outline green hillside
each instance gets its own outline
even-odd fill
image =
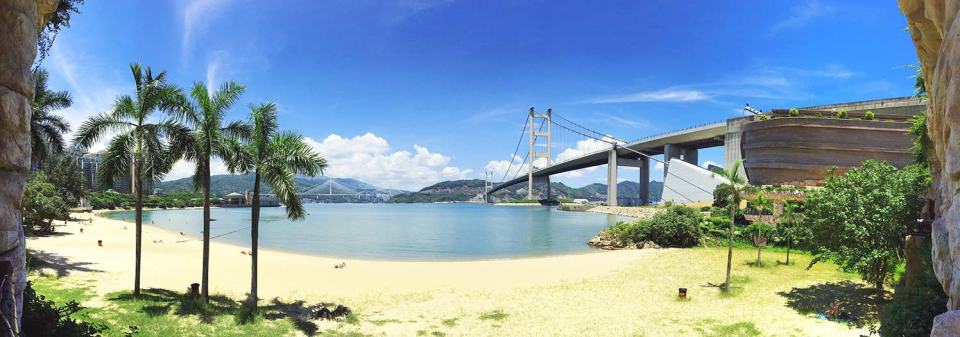
[[[424,188],[417,192],[407,193],[393,196],[388,202],[395,203],[421,203],[444,202],[462,202],[467,201],[484,192],[484,181],[477,179],[465,180],[444,181]],[[559,182],[551,183],[553,197],[557,198],[578,199],[585,199],[593,201],[602,201],[606,200],[607,185],[596,183],[577,188],[571,187]],[[526,184],[515,184],[493,194],[495,201],[502,201],[526,198]],[[618,192],[619,196],[634,197],[639,194],[639,183],[630,181],[618,182]],[[651,181],[649,187],[650,200],[659,200],[661,195],[662,183],[657,181]],[[546,191],[544,185],[535,186],[535,193],[543,195]]]

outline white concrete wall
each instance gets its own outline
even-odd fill
[[[716,186],[723,183],[727,183],[727,180],[705,169],[678,159],[671,159],[667,169],[668,173],[665,178],[664,186],[662,196],[662,202],[670,201],[676,203],[706,202],[713,200],[713,192]]]

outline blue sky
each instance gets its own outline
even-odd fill
[[[135,62],[168,71],[173,83],[185,87],[200,80],[211,84],[233,79],[249,89],[227,118],[246,118],[248,104],[272,100],[280,106],[281,127],[302,132],[330,161],[329,176],[358,178],[383,187],[416,189],[441,180],[482,177],[485,170],[503,171],[510,158],[529,106],[554,111],[618,138],[629,139],[737,116],[745,103],[764,109],[779,108],[911,95],[911,70],[899,67],[917,62],[904,20],[895,3],[872,1],[605,1],[601,2],[420,0],[255,1],[249,0],[141,1],[88,1],[60,36],[43,66],[51,72],[51,87],[71,91],[76,104],[62,112],[75,127],[90,116],[107,109],[118,94],[131,92],[128,63]],[[576,186],[605,181],[604,168],[566,174],[555,179]],[[700,162],[723,162],[721,149],[701,151]],[[168,178],[189,177],[190,164],[180,163]],[[636,170],[621,168],[621,178],[636,177]]]

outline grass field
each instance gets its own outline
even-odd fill
[[[91,308],[77,314],[81,319],[100,322],[109,327],[104,336],[260,336],[297,335],[337,336],[728,336],[858,336],[877,320],[870,289],[863,286],[855,275],[838,272],[833,264],[818,264],[808,271],[809,255],[791,253],[791,266],[781,264],[783,252],[764,251],[764,268],[751,267],[757,251],[743,248],[735,249],[734,284],[730,291],[722,292],[714,285],[723,281],[726,250],[721,248],[668,249],[647,255],[623,270],[599,277],[528,287],[488,290],[435,289],[429,291],[407,292],[401,289],[349,297],[325,299],[326,304],[343,303],[354,309],[355,314],[338,322],[309,320],[309,312],[322,304],[313,302],[266,300],[263,314],[255,318],[243,317],[237,299],[218,297],[208,306],[196,304],[178,291],[150,289],[141,300],[131,299],[128,293],[112,293],[101,296],[94,295],[93,284],[76,283],[67,278],[33,275],[31,280],[38,293],[58,302],[76,300]],[[815,319],[815,313],[826,309],[833,300],[840,300],[844,309],[861,318],[855,323],[839,323]],[[688,298],[680,301],[676,295],[679,287],[689,288]]]

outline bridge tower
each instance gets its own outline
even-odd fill
[[[531,132],[529,134],[528,179],[527,199],[534,199],[534,178],[533,174],[536,169],[534,165],[535,161],[539,158],[544,158],[546,161],[545,168],[551,164],[551,150],[552,146],[551,139],[552,109],[548,109],[545,115],[535,111],[534,106],[529,109],[529,124]],[[543,178],[547,185],[547,194],[546,199],[550,199],[551,195],[551,189],[549,176]],[[539,119],[544,127],[545,125],[545,131],[539,131],[536,127],[536,123]],[[545,144],[537,144],[537,137],[544,137],[546,141]],[[545,150],[540,150],[537,148],[542,145],[545,145]]]
[[[492,202],[492,196],[489,194],[493,187],[493,171],[486,171],[485,173],[484,180],[485,184],[483,196],[484,196],[484,202],[488,203]]]

